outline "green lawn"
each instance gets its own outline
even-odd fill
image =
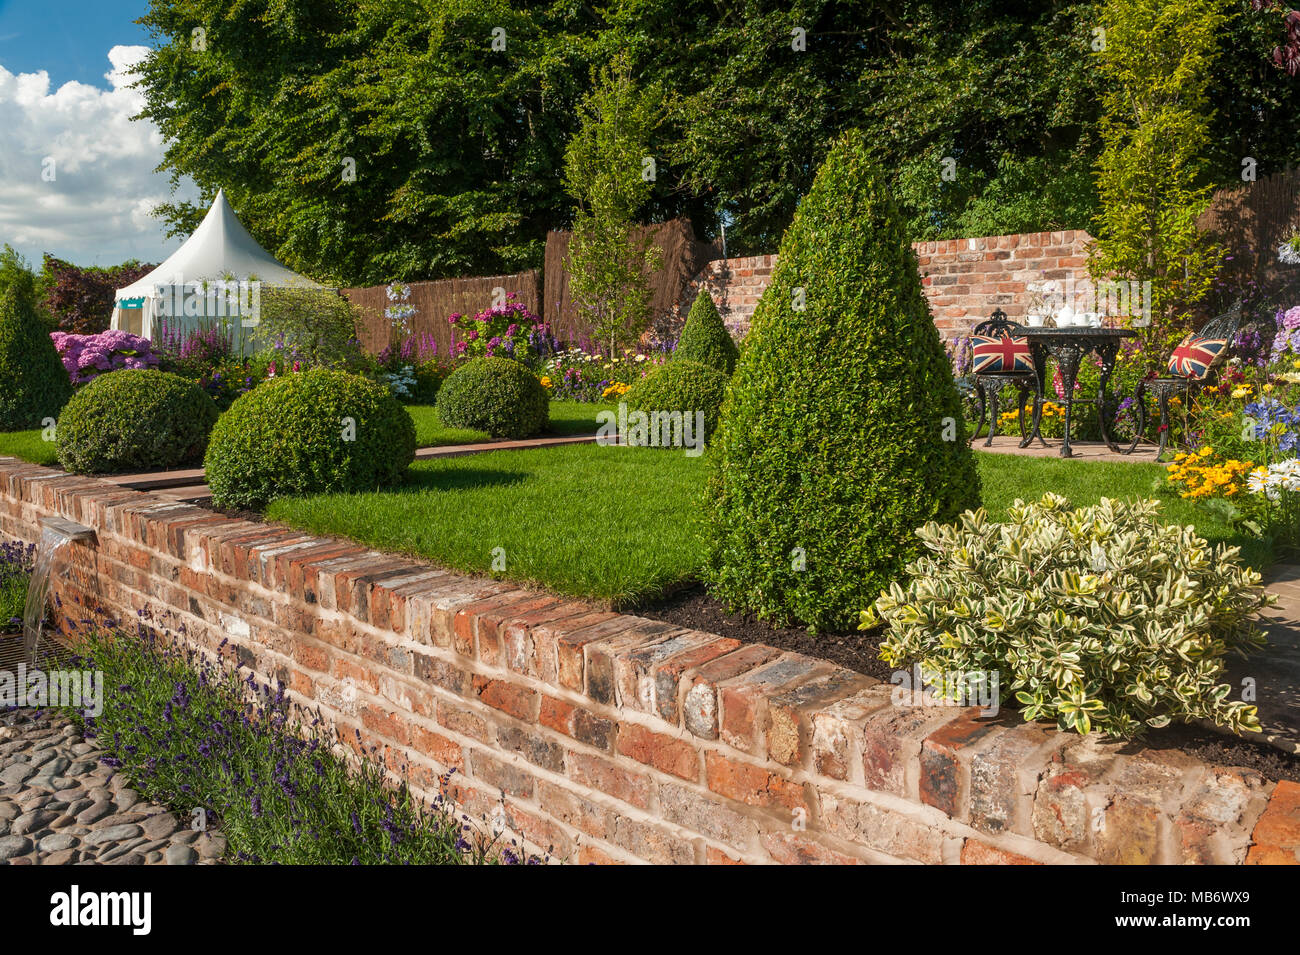
[[[434,407],[426,405],[412,405],[406,407],[416,426],[418,447],[425,447],[488,441],[490,437],[484,432],[445,426],[438,417]],[[615,410],[617,405],[563,401],[550,401],[549,413],[550,417],[549,433],[556,435],[593,434],[597,429],[596,415],[602,410]]]
[[[570,596],[588,597],[622,607],[696,577],[702,553],[698,508],[706,466],[703,459],[659,450],[584,445],[517,452],[505,451],[415,464],[410,486],[388,492],[278,500],[269,507],[267,516],[319,533],[341,534],[377,548],[414,555],[465,572],[491,574],[494,548],[503,549],[506,579]],[[1230,527],[1206,508],[1161,491],[1161,466],[1126,462],[1100,463],[978,454],[986,508],[996,520],[1016,498],[1034,499],[1051,490],[1084,505],[1106,497],[1159,496],[1165,498],[1167,519],[1195,525],[1209,540],[1240,544],[1251,563],[1266,565],[1270,558],[1266,544],[1235,538]]]
[[[505,451],[414,463],[409,485],[391,491],[349,495],[321,495],[277,500],[268,507],[266,516],[317,532],[340,534],[381,549],[416,555],[465,572],[491,573],[495,548],[502,548],[506,578],[572,596],[592,597],[622,606],[693,576],[699,563],[699,531],[692,526],[704,475],[704,459],[661,449],[574,445],[521,451]]]
[[[41,429],[11,432],[0,432],[0,456],[14,456],[32,463],[44,465],[55,465],[57,462],[54,443],[43,440]]]

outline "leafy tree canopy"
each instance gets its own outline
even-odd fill
[[[640,215],[650,221],[689,215],[703,238],[713,238],[725,223],[729,254],[773,252],[834,139],[848,127],[864,128],[875,161],[888,172],[909,231],[915,239],[1086,226],[1098,207],[1091,169],[1101,149],[1097,128],[1105,80],[1091,57],[1102,0],[636,0],[611,0],[595,5],[533,0],[153,0],[143,22],[153,30],[157,48],[139,68],[148,115],[168,138],[164,169],[193,178],[209,197],[223,186],[255,237],[289,265],[321,280],[352,284],[501,272],[540,265],[547,230],[571,226],[576,206],[564,188],[564,153],[595,75],[622,52],[639,86],[664,90],[664,118],[650,144],[658,175]],[[1288,118],[1300,111],[1300,83],[1274,61],[1289,41],[1283,9],[1270,4],[1231,0],[1221,62],[1208,93],[1213,113],[1205,175],[1211,185],[1239,182],[1243,157],[1253,158],[1260,176],[1300,159]],[[206,206],[176,203],[162,209],[176,234],[196,227]]]

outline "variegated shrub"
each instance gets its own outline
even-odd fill
[[[1077,508],[1060,496],[1049,494],[1033,504],[1017,500],[1003,523],[989,521],[983,509],[965,512],[954,525],[927,524],[917,532],[927,552],[908,566],[906,583],[895,582],[861,617],[863,630],[884,620],[889,629],[880,654],[892,666],[920,664],[923,673],[998,671],[1003,696],[1018,700],[1025,720],[1054,719],[1059,727],[1085,733],[1094,728],[1125,739],[1176,720],[1209,719],[1240,732],[1260,729],[1254,706],[1231,699],[1232,687],[1219,681],[1226,653],[1254,650],[1265,643],[1257,622],[1259,611],[1276,600],[1262,590],[1259,573],[1240,564],[1236,547],[1210,546],[1189,527],[1158,524],[1159,501],[1102,501],[1096,506]]]

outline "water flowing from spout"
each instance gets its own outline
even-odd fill
[[[55,559],[70,544],[70,539],[53,528],[43,527],[25,601],[23,619],[24,654],[28,667],[37,666],[37,656],[46,613],[46,606],[51,580],[51,573]]]
[[[24,655],[29,667],[35,668],[38,664],[41,635],[44,627],[52,574],[57,560],[73,541],[89,542],[96,539],[93,529],[59,518],[46,518],[41,521],[42,529],[24,606],[23,626]]]

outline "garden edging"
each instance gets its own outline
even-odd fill
[[[1252,771],[1208,765],[1185,754],[1071,736],[1019,722],[1014,713],[989,721],[968,708],[895,706],[891,686],[813,658],[691,631],[494,581],[457,574],[343,541],[227,517],[159,496],[10,459],[0,459],[0,530],[8,538],[36,541],[41,517],[60,515],[96,529],[97,545],[72,544],[72,568],[54,583],[69,620],[103,612],[125,620],[147,611],[152,626],[229,656],[267,680],[281,679],[298,700],[320,709],[348,741],[376,748],[390,769],[428,796],[453,767],[448,792],[470,816],[501,821],[535,848],[573,862],[737,863],[868,862],[970,863],[1007,862],[1296,863],[1300,849],[1300,785],[1268,782]]]

